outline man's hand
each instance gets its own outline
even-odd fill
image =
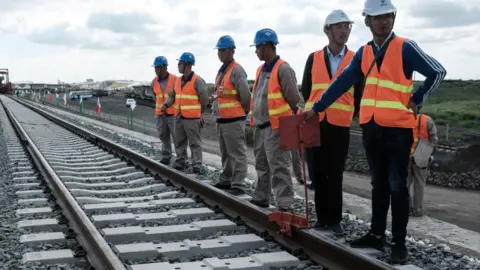
[[[168,107],[164,104],[163,105],[161,109],[162,112],[165,113]]]
[[[200,128],[203,128],[205,123],[204,119],[202,117],[200,120]]]
[[[409,103],[407,108],[412,110],[414,115],[415,119],[417,119],[418,109],[417,104],[411,99]]]
[[[304,124],[307,121],[317,113],[312,110],[309,110],[304,112],[303,111],[302,115],[304,118]]]

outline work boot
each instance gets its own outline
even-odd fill
[[[251,199],[249,202],[259,207],[264,208],[268,208],[269,206],[269,202],[264,200],[259,200]]]
[[[200,166],[194,166],[192,170],[194,172],[192,173],[198,174],[202,173],[202,167]]]
[[[229,188],[228,193],[229,193],[235,196],[238,196],[246,194],[244,193],[246,192],[242,189],[237,187],[234,187],[230,189]]]
[[[323,230],[328,228],[326,223],[322,221],[318,221],[314,224],[313,228],[317,230]]]
[[[391,253],[390,260],[392,264],[405,264],[408,259],[408,252],[406,247],[404,243],[403,245],[398,244],[394,244],[391,248]]]
[[[313,182],[311,182],[311,183],[307,185],[307,188],[311,190],[315,190],[315,187]]]
[[[299,184],[304,185],[305,183],[302,178],[298,178],[296,179]]]
[[[344,236],[345,234],[345,233],[341,224],[332,224],[327,227],[332,231],[335,236],[340,237]]]
[[[383,236],[378,236],[374,235],[369,232],[365,235],[350,242],[350,246],[354,248],[373,248],[378,250],[382,250],[384,248],[385,242],[385,237]]]
[[[422,217],[423,215],[423,211],[415,209],[412,209],[410,212],[410,216],[415,217]]]
[[[231,187],[231,183],[229,182],[219,182],[215,184],[214,187],[219,189],[226,190],[230,189]]]
[[[164,164],[165,165],[170,165],[170,159],[161,159],[160,163]]]
[[[289,212],[294,213],[293,208],[291,207],[280,206],[279,209],[279,211],[284,212]]]
[[[181,164],[175,163],[174,165],[174,169],[181,171],[185,170],[185,164]]]

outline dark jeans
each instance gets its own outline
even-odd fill
[[[387,216],[391,199],[392,217],[392,226],[393,242],[402,245],[405,243],[406,232],[409,216],[409,193],[407,187],[408,166],[410,157],[410,151],[413,141],[413,129],[382,127],[372,122],[362,126],[363,132],[363,142],[370,170],[372,189],[372,210],[371,233],[380,236],[384,235],[386,228]]]
[[[329,225],[339,224],[342,219],[343,195],[342,187],[343,183],[343,174],[349,146],[350,134],[349,127],[343,127],[331,125],[326,121],[322,121],[320,125],[321,147],[316,147],[311,149],[313,153],[313,170],[315,194],[315,204],[317,217],[317,221]]]

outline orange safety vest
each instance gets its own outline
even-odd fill
[[[175,102],[177,110],[176,111],[176,115],[181,114],[185,118],[201,118],[201,105],[198,94],[194,86],[196,80],[198,76],[195,73],[190,80],[182,87],[182,77],[178,77],[175,84],[175,98],[176,102]]]
[[[215,88],[218,92],[218,97],[217,101],[218,103],[218,107],[219,117],[223,119],[228,119],[241,117],[245,116],[245,112],[240,102],[239,98],[238,93],[230,79],[234,68],[238,64],[233,60],[225,72],[222,82],[218,82],[220,75],[219,73],[216,79]],[[217,84],[220,83],[220,85]]]
[[[330,79],[324,58],[324,50],[319,50],[314,53],[314,58],[311,72],[312,74],[312,86],[309,98],[305,105],[305,110],[310,110],[313,106],[315,102],[319,100],[325,91],[329,86],[343,71],[350,63],[354,55],[354,51],[347,50],[344,58],[340,64],[335,74]],[[354,91],[353,86],[349,91],[345,93],[324,111],[326,112],[319,113],[319,120],[322,121],[327,114],[327,120],[330,124],[338,126],[349,127],[354,113]]]
[[[407,79],[404,74],[403,65],[402,48],[405,38],[395,37],[391,41],[387,49],[379,73],[376,62],[366,80],[365,86],[360,107],[360,124],[364,124],[369,122],[373,117],[375,122],[381,126],[389,127],[408,128],[414,128],[415,120],[412,110],[407,108],[411,98],[413,85],[412,79]],[[374,59],[374,55],[372,45],[364,45],[363,54],[361,65],[363,74],[367,73]]]
[[[428,126],[427,122],[429,117],[427,115],[423,114],[419,114],[418,116],[417,114],[417,123],[414,128],[413,131],[414,142],[413,142],[411,150],[411,155],[414,155],[413,154],[420,138],[421,139],[429,140]]]
[[[154,79],[153,86],[153,90],[155,94],[156,98],[156,102],[155,113],[157,115],[163,115],[163,113],[161,109],[167,98],[170,90],[174,86],[175,80],[175,75],[171,74],[169,74],[166,89],[161,89],[161,85],[158,81],[158,77],[157,75]],[[171,115],[175,114],[175,111],[174,106],[170,106],[172,107],[167,108],[166,112]]]
[[[278,72],[279,68],[281,64],[286,63],[283,59],[278,59],[272,70],[268,83],[268,110],[271,127],[274,130],[279,128],[279,117],[292,115],[292,110],[290,106],[283,95],[281,87],[279,83]],[[250,115],[250,126],[254,126],[253,115],[253,98],[254,92],[262,70],[263,64],[257,69],[256,78],[253,86],[251,95],[250,108],[251,108]]]

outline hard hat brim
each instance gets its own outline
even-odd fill
[[[354,21],[350,20],[344,20],[340,21],[336,21],[323,24],[326,26],[327,25],[332,25],[340,23],[344,23],[347,22],[351,24],[354,24]]]
[[[392,8],[388,10],[384,10],[376,12],[368,13],[364,11],[363,13],[362,11],[362,16],[368,16],[366,15],[370,16],[375,17],[373,16],[378,16],[391,13],[396,13],[397,11],[397,9],[396,8]]]

